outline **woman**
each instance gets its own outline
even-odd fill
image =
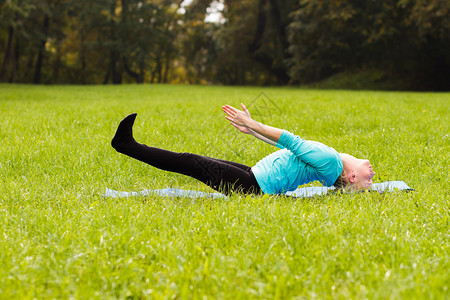
[[[283,194],[288,191],[294,190],[300,185],[314,181],[318,181],[327,186],[334,186],[338,188],[364,189],[371,188],[374,172],[368,160],[357,159],[350,155],[342,153],[338,153],[333,149],[323,144],[317,142],[304,140],[287,131],[262,124],[252,119],[249,112],[242,103],[242,111],[228,105],[222,107],[228,121],[242,133],[249,134],[265,142],[283,149],[273,153],[259,161],[255,166],[251,167],[237,163],[198,155],[190,153],[178,153],[148,146],[136,142],[133,137],[132,128],[137,114],[131,114],[122,120],[111,143],[113,148],[119,152],[144,162],[160,169],[190,176],[227,195],[234,193],[255,194]]]

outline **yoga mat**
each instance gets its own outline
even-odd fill
[[[117,191],[107,188],[103,196],[114,198],[155,195],[166,197],[180,197],[196,199],[197,198],[203,198],[224,199],[229,197],[220,193],[210,193],[192,190],[187,190],[175,188],[170,188],[149,190],[126,192]],[[298,188],[297,190],[288,192],[285,195],[296,198],[307,198],[317,196],[323,196],[331,193],[335,190],[334,187],[306,187],[302,188]],[[388,182],[374,183],[369,191],[380,193],[398,191],[408,191],[415,190],[408,186],[404,181],[389,181]]]

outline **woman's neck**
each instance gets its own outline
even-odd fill
[[[344,153],[339,153],[343,163],[343,169],[346,174],[350,174],[354,171],[355,165],[355,164],[357,161],[358,160],[354,157],[348,154]]]

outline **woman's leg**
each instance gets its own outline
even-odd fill
[[[243,170],[248,172],[249,171],[251,170],[251,167],[248,166],[243,164],[238,163],[231,161],[223,160],[215,158],[213,158],[209,157],[209,158],[214,160],[220,162],[232,165]]]
[[[116,134],[111,143],[114,148],[119,152],[163,170],[179,173],[192,177],[223,193],[228,194],[235,192],[248,193],[253,193],[257,194],[262,193],[252,172],[250,167],[240,164],[211,158],[190,153],[178,153],[144,145],[136,142],[133,137],[132,130],[136,114],[132,114],[123,119],[119,125]]]

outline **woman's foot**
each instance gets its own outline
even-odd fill
[[[127,143],[131,142],[135,142],[134,138],[133,137],[132,129],[137,113],[133,113],[124,118],[120,123],[118,127],[115,135],[111,142],[112,147],[118,151],[120,152],[121,148],[123,148]]]

